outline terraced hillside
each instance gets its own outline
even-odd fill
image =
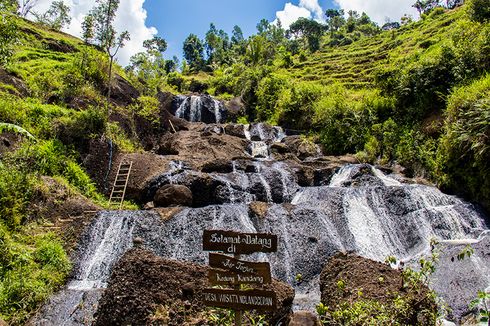
[[[457,21],[463,14],[463,10],[458,9],[437,15],[433,15],[423,20],[407,25],[395,30],[385,31],[375,36],[363,38],[348,45],[336,47],[331,47],[326,44],[330,40],[328,36],[324,39],[324,44],[319,51],[307,57],[306,61],[296,63],[290,70],[292,77],[306,81],[318,81],[324,84],[337,82],[351,88],[372,87],[375,80],[376,72],[384,68],[408,64],[415,59],[423,55],[433,45],[437,46],[446,41],[449,34],[458,28]]]

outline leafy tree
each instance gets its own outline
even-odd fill
[[[94,31],[94,16],[90,15],[86,15],[82,23],[82,37],[85,43],[89,44],[89,43],[93,42],[94,36],[95,36]]]
[[[400,21],[402,26],[407,25],[413,22],[413,18],[412,15],[405,14],[405,15],[401,17]]]
[[[344,11],[343,9],[339,10],[335,9],[329,9],[326,11],[327,23],[328,27],[330,31],[332,34],[340,29],[345,24]]]
[[[167,49],[167,43],[163,38],[156,36],[149,40],[145,40],[143,43],[143,47],[150,53],[155,54],[163,54]]]
[[[113,23],[119,4],[119,0],[97,0],[98,5],[87,15],[93,18],[85,18],[82,25],[84,38],[87,40],[93,38],[99,46],[103,48],[109,57],[110,61],[109,70],[109,80],[107,98],[109,101],[111,94],[112,70],[115,57],[120,49],[124,47],[126,40],[127,42],[130,38],[129,32],[125,31],[118,35],[115,30]]]
[[[70,12],[70,8],[62,1],[54,1],[51,5],[49,9],[43,14],[33,13],[39,23],[43,24],[51,28],[56,30],[60,30],[71,22]]]
[[[269,21],[266,19],[261,19],[259,23],[258,23],[256,27],[258,32],[258,34],[266,34],[269,28]]]
[[[200,39],[194,34],[190,34],[184,42],[183,49],[184,53],[184,57],[189,65],[191,69],[199,70],[202,66],[204,61],[204,54],[203,56],[204,47]]]
[[[429,13],[431,10],[439,6],[439,0],[418,0],[411,6],[413,7],[418,11],[420,15]]]
[[[319,49],[319,42],[322,35],[326,28],[321,24],[313,20],[305,18],[300,18],[290,26],[290,33],[294,34],[297,37],[301,37],[306,40],[309,48],[311,52],[313,52]]]
[[[235,25],[233,28],[231,40],[232,45],[238,45],[243,43],[244,42],[244,38],[242,30],[239,26]]]
[[[0,0],[0,12],[16,13],[17,12],[19,8],[19,2],[18,4],[17,0]]]

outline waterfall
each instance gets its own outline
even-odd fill
[[[179,106],[177,110],[176,111],[175,115],[176,117],[184,119],[185,117],[185,110],[189,102],[189,98],[187,97],[186,97]]]
[[[216,123],[220,123],[222,119],[220,110],[221,108],[221,103],[218,101],[214,99],[213,98],[214,104],[214,111]]]
[[[125,211],[111,212],[101,212],[92,222],[83,236],[76,253],[72,279],[68,283],[66,287],[56,294],[43,306],[38,314],[31,320],[30,325],[85,325],[91,321],[97,309],[98,301],[106,287],[113,267],[124,253],[132,247],[133,233],[137,219],[145,212],[129,212]]]
[[[95,288],[105,288],[113,266],[124,252],[132,246],[132,233],[134,225],[133,219],[129,217],[114,214],[102,218],[98,218],[95,223],[91,228],[88,237],[89,240],[86,246],[81,247],[79,266],[75,269],[76,273],[72,281],[68,284],[68,288],[74,290],[89,290]]]
[[[198,96],[191,96],[190,101],[190,121],[193,122],[197,122],[201,121],[201,98]]]
[[[204,173],[192,170],[187,162],[172,161],[167,172],[150,181],[148,188],[154,190],[166,184],[186,184],[187,180],[212,179],[213,189],[208,190],[217,196],[206,207],[186,208],[164,222],[156,212],[146,211],[122,212],[106,212],[99,215],[87,230],[75,260],[74,276],[66,288],[48,304],[43,315],[48,321],[46,325],[70,324],[83,325],[70,317],[76,305],[80,305],[84,296],[104,290],[113,266],[132,245],[133,236],[142,238],[145,248],[160,256],[203,264],[207,264],[208,254],[202,250],[202,232],[206,229],[221,229],[255,233],[272,233],[278,236],[278,252],[269,254],[254,254],[247,257],[250,261],[270,261],[273,276],[295,287],[297,297],[293,308],[313,311],[319,300],[319,276],[326,261],[338,251],[351,251],[379,262],[392,255],[401,261],[409,262],[428,251],[432,237],[446,243],[473,243],[487,231],[483,214],[469,204],[456,197],[444,194],[435,187],[404,183],[402,179],[366,164],[346,164],[336,171],[327,185],[299,187],[297,165],[311,162],[278,162],[268,156],[269,146],[273,141],[281,141],[284,137],[280,128],[267,128],[262,124],[243,126],[246,138],[267,153],[267,159],[254,159],[254,149],[249,157],[235,159],[229,173]],[[192,119],[197,119],[200,103],[197,96],[189,100]],[[483,275],[486,261],[474,258],[470,264]],[[250,203],[257,199],[268,202],[257,213]],[[296,274],[301,274],[303,281],[299,285],[294,281]],[[436,280],[442,289],[447,277]],[[326,175],[320,184],[325,184],[329,181]],[[62,311],[57,318],[55,311]],[[90,315],[93,310],[83,313]],[[93,300],[96,308],[96,295]]]
[[[173,105],[174,115],[179,118],[185,119],[191,122],[218,123],[222,123],[227,118],[227,113],[226,109],[222,103],[216,99],[208,95],[198,95],[182,96],[183,95],[175,97]]]

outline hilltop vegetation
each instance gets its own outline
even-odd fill
[[[239,122],[265,121],[304,132],[308,138],[322,144],[326,155],[355,153],[360,161],[375,163],[404,165],[408,174],[429,178],[445,189],[465,196],[490,208],[489,129],[490,113],[490,20],[488,0],[472,0],[455,9],[427,8],[421,20],[414,22],[406,16],[400,26],[392,23],[385,32],[364,14],[329,11],[327,26],[304,19],[297,22],[287,31],[280,26],[264,21],[259,22],[257,34],[245,39],[239,27],[235,27],[231,37],[212,24],[204,41],[191,34],[184,44],[185,60],[180,66],[177,57],[167,61],[163,54],[167,45],[160,39],[148,40],[146,52],[135,55],[128,67],[112,66],[115,48],[121,48],[128,35],[97,37],[89,18],[85,22],[85,39],[81,40],[58,31],[65,20],[61,16],[39,15],[38,22],[34,23],[18,16],[13,1],[0,0],[0,128],[8,144],[0,153],[0,318],[15,324],[22,324],[42,301],[63,283],[70,270],[70,264],[66,254],[67,242],[44,227],[50,217],[35,210],[34,203],[51,190],[46,183],[46,177],[67,189],[70,196],[81,196],[105,208],[108,204],[82,166],[92,141],[109,141],[123,152],[141,151],[144,147],[136,132],[135,121],[141,119],[157,130],[162,130],[158,116],[158,91],[169,91],[175,93],[206,92],[226,101],[238,96],[244,105]],[[114,86],[135,89],[134,98],[123,97],[123,92],[108,94]],[[130,123],[127,129],[119,122],[124,119]]]

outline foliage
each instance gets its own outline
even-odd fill
[[[4,319],[14,325],[24,323],[34,309],[51,295],[56,289],[62,285],[71,268],[68,258],[59,240],[52,234],[19,232],[9,231],[0,221],[0,259],[2,263],[0,269],[0,318]],[[41,229],[37,226],[33,226],[34,230]]]
[[[61,1],[53,1],[48,9],[45,13],[41,14],[35,13],[36,20],[40,23],[50,28],[57,30],[61,30],[65,26],[70,24],[71,20],[70,12],[70,8],[64,2],[60,0]]]
[[[490,184],[489,174],[490,170],[490,145],[489,141],[490,129],[490,102],[487,98],[490,94],[490,74],[467,86],[456,89],[448,100],[448,109],[445,124],[445,133],[441,139],[441,145],[438,152],[440,159],[440,171],[439,180],[444,187],[458,187],[461,183],[466,185],[464,191],[473,198],[484,203],[490,203],[490,192],[488,191]]]
[[[12,55],[13,46],[17,40],[18,27],[17,22],[13,15],[10,11],[13,7],[8,3],[2,3],[2,7],[0,9],[0,65],[5,65],[9,62]]]
[[[204,54],[203,56],[204,47],[200,39],[194,34],[190,34],[184,42],[183,49],[185,59],[192,69],[196,70],[200,69],[203,65],[204,61]]]
[[[35,138],[33,135],[23,128],[14,124],[6,123],[0,123],[0,133],[5,132],[12,132],[20,134],[27,137],[27,138],[31,140],[35,140]]]
[[[477,22],[484,23],[490,21],[490,4],[488,1],[484,0],[468,0],[467,7],[468,13],[470,17],[472,20]]]
[[[481,324],[482,323],[488,323],[490,319],[490,308],[489,304],[490,300],[490,293],[486,293],[488,292],[482,290],[478,291],[477,296],[469,305],[471,309],[479,308],[478,309],[479,316]]]

